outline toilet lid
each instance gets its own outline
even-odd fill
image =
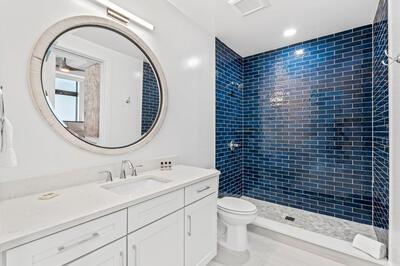
[[[257,207],[252,203],[248,201],[239,198],[229,197],[225,197],[218,200],[218,207],[225,210],[234,212],[243,213],[252,213],[256,211]]]

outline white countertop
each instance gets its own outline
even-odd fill
[[[102,184],[88,184],[51,191],[60,195],[50,200],[38,200],[39,195],[33,195],[0,202],[0,252],[48,235],[68,228],[114,212],[169,192],[173,191],[209,178],[218,175],[220,171],[179,165],[175,165],[172,170],[166,171],[154,170],[145,172],[140,175],[151,175],[171,180],[160,188],[134,195],[118,195],[101,187]]]

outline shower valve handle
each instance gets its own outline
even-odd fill
[[[233,151],[235,150],[235,149],[240,147],[240,144],[239,144],[232,140],[228,145],[228,146],[232,152]]]

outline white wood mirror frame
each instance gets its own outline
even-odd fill
[[[35,46],[31,57],[29,71],[29,82],[32,96],[36,106],[44,118],[56,132],[66,140],[75,145],[85,150],[101,154],[107,154],[109,155],[126,153],[140,148],[152,140],[160,129],[165,118],[167,107],[167,83],[160,64],[155,55],[142,39],[128,28],[112,20],[106,18],[94,16],[78,16],[65,19],[55,24],[45,31],[39,39]],[[53,113],[47,102],[42,85],[42,61],[50,45],[62,34],[72,29],[86,26],[97,26],[112,30],[124,36],[129,39],[139,47],[146,54],[154,69],[158,78],[160,90],[160,104],[158,116],[151,129],[137,141],[129,145],[122,147],[102,147],[88,143],[73,134],[63,126]]]

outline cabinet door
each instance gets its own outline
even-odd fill
[[[73,262],[66,264],[68,266],[126,266],[126,238],[123,238],[102,248],[87,255]]]
[[[182,209],[161,219],[135,232],[128,235],[128,266],[184,266],[184,214]]]
[[[185,208],[185,218],[186,222],[185,231],[185,266],[195,266],[206,265],[217,255],[217,199],[216,192],[186,207]]]

